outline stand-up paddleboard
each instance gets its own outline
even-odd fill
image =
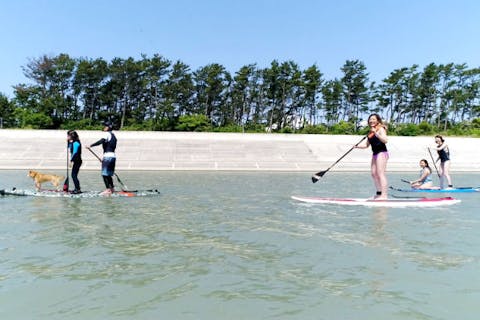
[[[480,192],[480,187],[461,187],[453,188],[437,189],[431,188],[433,189],[424,189],[404,188],[400,188],[390,187],[390,189],[401,192],[417,192],[438,193],[465,193]]]
[[[83,192],[79,194],[68,192],[53,190],[43,190],[39,191],[31,190],[24,190],[13,188],[11,189],[0,189],[0,195],[5,196],[22,196],[45,197],[56,197],[79,198],[109,197],[132,197],[153,196],[160,195],[160,192],[156,189],[139,190],[127,191],[116,191],[109,195],[103,195],[98,191],[91,191]]]
[[[332,204],[341,205],[358,206],[381,207],[432,207],[448,205],[452,205],[461,202],[461,200],[450,197],[434,198],[405,198],[381,200],[377,200],[365,198],[340,198],[318,197],[314,197],[292,196],[292,199],[307,203],[320,204]]]

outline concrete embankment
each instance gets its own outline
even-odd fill
[[[362,136],[328,135],[208,133],[164,132],[142,132],[114,131],[118,138],[117,157],[117,170],[190,170],[273,171],[297,171],[314,172],[327,169],[331,165],[360,140]],[[63,170],[66,166],[66,130],[19,130],[1,129],[0,134],[0,169]],[[423,158],[431,160],[427,147],[434,147],[434,137],[402,137],[390,136],[388,145],[390,157],[387,171],[418,171],[418,161]],[[445,137],[450,148],[452,160],[451,171],[480,171],[480,138]],[[356,149],[351,152],[331,170],[338,171],[368,171],[371,157],[371,150]],[[99,161],[84,147],[82,170],[99,170]],[[84,146],[89,145],[101,137],[102,131],[77,131]],[[101,147],[95,147],[94,152],[101,156]],[[432,152],[436,160],[436,151]]]

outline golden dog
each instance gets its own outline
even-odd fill
[[[37,191],[41,190],[41,184],[46,182],[50,182],[54,185],[58,191],[62,180],[65,179],[63,178],[65,177],[52,174],[44,174],[33,170],[29,170],[28,176],[32,178],[34,180]]]

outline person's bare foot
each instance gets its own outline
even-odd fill
[[[108,189],[104,190],[104,191],[100,193],[100,195],[105,196],[110,196],[112,194],[112,190],[111,189]]]

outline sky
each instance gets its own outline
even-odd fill
[[[212,63],[219,63],[233,74],[243,66],[256,63],[259,68],[269,67],[272,61],[294,61],[302,70],[316,64],[326,80],[342,77],[341,68],[347,60],[360,60],[365,64],[370,80],[378,83],[396,69],[417,64],[422,68],[429,64],[466,63],[469,68],[480,67],[480,1],[474,0],[279,0],[29,0],[0,0],[0,92],[13,99],[13,85],[32,82],[24,76],[22,68],[30,61],[44,55],[55,56],[64,52],[73,58],[102,58],[110,62],[114,57],[141,59],[141,53],[150,56],[158,54],[171,61],[179,60],[190,66],[192,71]]]

